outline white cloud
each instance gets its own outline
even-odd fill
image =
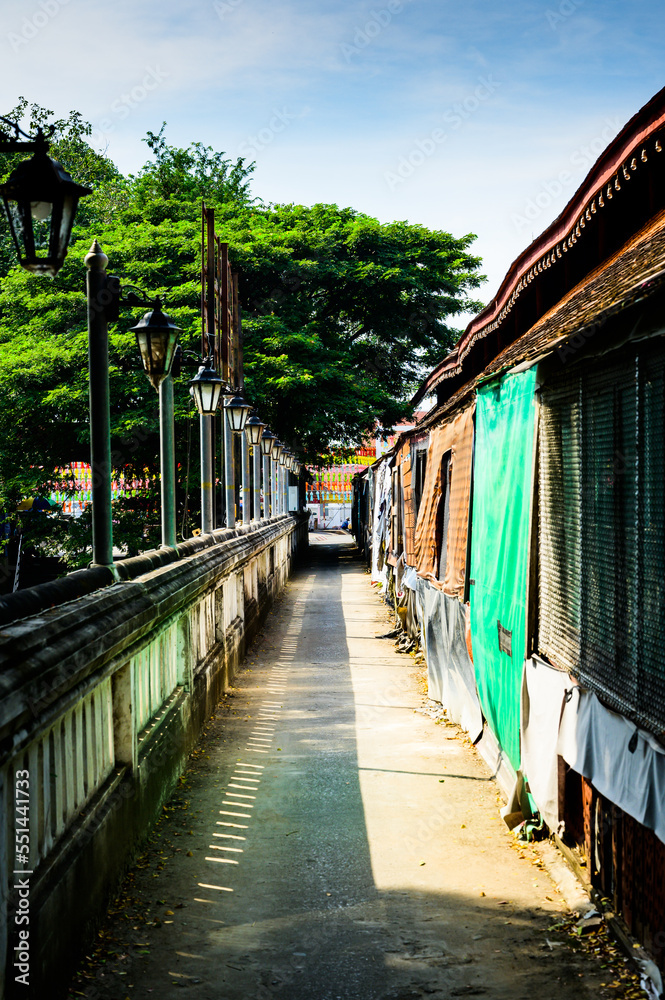
[[[659,86],[663,20],[656,3],[642,2],[639,24],[629,0],[619,0],[611,6],[590,0],[553,29],[546,19],[547,4],[518,0],[510,6],[470,0],[458,6],[433,0],[408,0],[386,20],[389,0],[192,0],[186,5],[170,0],[118,0],[112,8],[98,0],[3,0],[0,71],[1,106],[8,110],[21,94],[64,115],[75,108],[94,124],[100,141],[123,170],[136,170],[148,156],[141,137],[168,120],[167,140],[182,146],[198,140],[235,156],[247,150],[257,159],[255,191],[268,201],[325,201],[354,206],[385,221],[404,219],[459,234],[473,231],[479,235],[473,251],[483,256],[489,279],[485,298],[495,291],[512,259],[559,213],[585,175],[585,166],[571,170],[571,157],[590,162],[583,152],[604,130],[607,119],[624,122]],[[517,227],[513,218],[566,168],[574,175],[526,227]],[[384,178],[437,130],[447,135],[410,175],[391,188]],[[499,85],[474,107],[474,95],[481,79],[490,77]]]

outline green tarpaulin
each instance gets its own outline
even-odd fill
[[[477,396],[473,507],[470,602],[473,659],[481,705],[486,718],[502,749],[515,769],[520,767],[520,698],[525,646],[526,581],[532,478],[536,367],[525,372],[508,376],[479,388]]]

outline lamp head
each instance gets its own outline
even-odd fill
[[[245,432],[249,443],[252,447],[256,447],[260,445],[265,425],[255,413],[247,421],[245,425]]]
[[[157,306],[145,314],[130,331],[135,333],[143,364],[144,369],[149,380],[156,390],[165,377],[170,373],[179,334],[182,332],[162,310],[161,306]]]
[[[37,149],[31,158],[20,163],[0,188],[0,192],[14,243],[22,266],[32,273],[54,277],[61,268],[66,256],[79,199],[90,194],[92,190],[76,183],[62,165],[47,155],[48,143],[40,133],[37,139]]]
[[[197,374],[189,382],[190,389],[200,415],[205,416],[213,415],[217,409],[222,391],[225,387],[225,383],[217,374],[213,367],[212,358],[206,358],[203,365],[199,369]]]
[[[276,438],[271,432],[269,428],[266,428],[263,432],[261,439],[261,450],[264,455],[269,456],[272,454]]]
[[[242,396],[238,395],[228,399],[224,407],[229,424],[232,430],[237,433],[241,433],[245,427],[251,407],[245,401]]]

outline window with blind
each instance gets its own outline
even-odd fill
[[[415,532],[416,518],[412,482],[411,451],[404,449],[401,469],[402,491],[403,525],[403,542],[405,563],[410,566],[415,566]]]
[[[538,650],[553,663],[576,674],[608,704],[660,734],[665,728],[665,666],[661,644],[665,633],[664,483],[665,383],[665,352],[660,344],[644,344],[592,362],[575,372],[562,371],[542,390],[539,447],[539,591]]]
[[[402,550],[403,542],[403,499],[401,489],[401,483],[400,468],[398,464],[392,472],[391,495],[391,552],[393,556],[399,556]]]
[[[448,544],[448,531],[450,519],[450,489],[452,466],[452,451],[448,451],[443,454],[441,464],[441,492],[437,509],[436,526],[436,541],[438,557],[438,579],[443,582],[446,575]]]
[[[427,448],[420,448],[418,449],[412,449],[411,464],[415,474],[414,491],[415,512],[417,516],[424,489],[425,478],[427,463]]]

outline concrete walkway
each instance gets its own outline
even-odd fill
[[[396,654],[391,641],[375,638],[390,627],[388,612],[376,595],[347,535],[312,535],[311,566],[295,576],[200,746],[184,789],[175,798],[148,851],[126,885],[103,940],[108,960],[77,979],[72,995],[107,999],[190,996],[204,1000],[373,1000],[484,995],[493,998],[560,1000],[615,995],[600,988],[607,974],[547,928],[560,917],[565,905],[531,848],[517,848],[498,815],[496,787],[483,763],[459,731],[417,712],[425,697],[412,657]]]

